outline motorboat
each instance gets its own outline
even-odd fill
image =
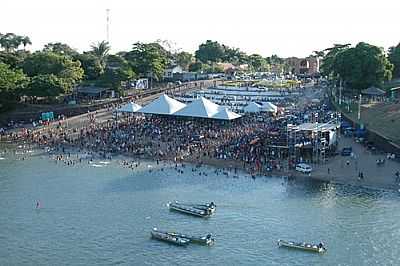
[[[178,203],[170,202],[166,205],[168,206],[170,210],[172,210],[195,216],[200,217],[207,218],[211,216],[212,212],[212,210],[210,209],[202,209],[196,208],[190,205],[183,205]]]
[[[211,234],[207,234],[206,236],[192,236],[180,233],[174,232],[160,231],[156,229],[158,228],[154,228],[153,231],[155,230],[156,231],[163,234],[169,235],[173,237],[176,237],[185,239],[189,239],[191,243],[194,243],[204,245],[209,245],[207,246],[213,245],[215,241]]]
[[[187,206],[195,208],[201,210],[210,210],[212,214],[213,213],[214,213],[216,209],[216,204],[213,202],[201,204],[193,203],[183,203],[176,201],[175,200],[174,204],[183,206]]]
[[[281,240],[278,240],[278,246],[280,247],[284,247],[297,249],[307,251],[315,252],[319,253],[323,253],[327,251],[327,250],[323,243],[322,242],[318,244],[313,244],[302,242],[297,242]]]
[[[177,236],[175,236],[168,234],[167,233],[158,231],[157,228],[153,228],[153,229],[151,232],[151,237],[155,239],[163,241],[177,245],[181,246],[185,246],[189,244],[190,242],[190,240],[189,239]]]

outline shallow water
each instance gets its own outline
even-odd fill
[[[244,173],[238,178],[226,177],[222,174],[216,175],[212,167],[202,167],[201,171],[209,175],[200,175],[187,164],[183,175],[174,170],[174,165],[150,162],[143,162],[134,170],[122,167],[118,161],[97,160],[90,164],[85,162],[72,167],[50,160],[47,155],[28,154],[26,160],[20,160],[22,155],[6,153],[0,163],[0,265],[108,265],[113,264],[136,265],[227,265],[350,265],[399,265],[400,231],[400,201],[397,193],[362,189],[353,187],[314,182],[287,181],[281,178],[261,177],[254,180]],[[150,239],[150,231],[153,227],[193,234],[213,233],[217,243],[211,247],[193,245],[178,247]],[[168,211],[166,203],[172,200],[199,202],[215,201],[217,205],[216,214],[207,220]],[[279,239],[316,242],[324,241],[329,251],[323,255],[278,248],[275,242]],[[40,200],[41,208],[35,209],[36,200]]]

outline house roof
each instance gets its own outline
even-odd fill
[[[385,91],[382,90],[382,89],[375,87],[369,87],[369,88],[362,90],[361,93],[365,95],[374,96],[381,96],[385,95]]]
[[[118,112],[121,112],[132,113],[136,112],[142,108],[143,107],[133,102],[130,102],[117,109]]]
[[[161,114],[168,115],[173,114],[186,106],[185,104],[178,101],[164,94],[149,104],[140,109],[140,112],[150,114]]]
[[[174,114],[175,115],[180,116],[199,117],[206,118],[210,118],[217,113],[222,109],[222,107],[207,99],[203,97],[200,98],[194,101]]]

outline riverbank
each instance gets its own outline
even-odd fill
[[[10,152],[23,148],[30,152],[33,149],[40,149],[42,155],[45,154],[52,156],[54,160],[58,160],[69,166],[75,165],[80,159],[82,154],[85,162],[96,164],[96,162],[107,160],[115,160],[126,161],[127,166],[134,167],[138,162],[145,161],[151,161],[163,164],[175,164],[178,170],[187,163],[195,167],[207,166],[217,168],[222,175],[233,178],[246,174],[256,180],[262,176],[287,178],[302,181],[314,180],[331,183],[376,189],[393,190],[398,191],[400,187],[394,174],[399,167],[398,163],[390,161],[386,162],[384,166],[376,166],[375,159],[383,157],[379,155],[370,154],[361,154],[361,157],[351,158],[338,156],[329,160],[326,164],[312,165],[313,170],[310,175],[301,173],[297,171],[284,169],[271,171],[261,170],[255,171],[253,164],[244,164],[243,162],[235,160],[224,160],[201,156],[177,158],[162,158],[155,159],[154,156],[135,156],[129,153],[122,152],[105,154],[96,152],[86,149],[81,149],[71,146],[56,149],[54,148],[40,146],[27,142],[21,142],[19,143],[7,143],[5,147]],[[341,146],[350,144],[351,139],[342,139]],[[357,155],[361,150],[362,146],[353,146],[354,151]],[[360,179],[357,174],[362,170],[364,174],[364,178]],[[27,151],[27,156],[21,157],[24,160],[28,159],[29,154]],[[18,154],[24,154],[23,150],[19,150]],[[349,166],[345,163],[350,160]]]

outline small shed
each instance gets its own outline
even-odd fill
[[[78,97],[89,98],[102,98],[107,97],[111,95],[111,89],[109,88],[93,86],[80,86],[75,89],[75,93],[76,93]]]
[[[369,101],[382,101],[386,94],[387,93],[383,90],[379,88],[372,86],[374,87],[370,87],[361,91],[361,94],[366,97]]]

